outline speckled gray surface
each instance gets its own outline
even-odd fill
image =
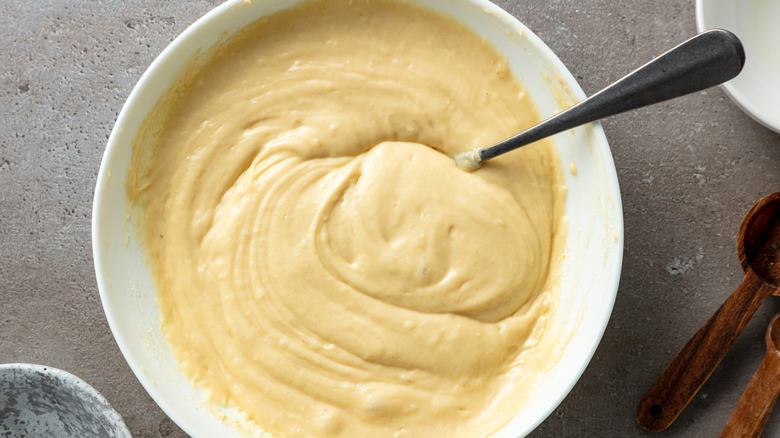
[[[96,390],[77,377],[65,371],[41,365],[29,364],[0,364],[0,436],[8,438],[21,437],[94,438],[132,438],[130,432],[120,416]]]
[[[4,0],[0,5],[0,175],[0,361],[46,363],[79,375],[106,396],[137,437],[179,437],[185,435],[160,411],[135,379],[116,346],[100,306],[90,252],[90,209],[94,183],[107,136],[123,103],[137,79],[158,53],[188,25],[220,2],[216,1],[107,0],[86,2],[71,0]],[[639,398],[687,340],[735,288],[743,275],[736,256],[735,237],[742,217],[758,198],[780,189],[780,136],[751,121],[717,88],[691,96],[607,120],[603,125],[612,147],[620,181],[625,212],[625,254],[621,284],[612,317],[603,340],[584,376],[559,408],[534,432],[533,437],[646,436],[633,419]],[[498,1],[539,35],[561,58],[589,94],[695,33],[693,1],[669,0],[661,2],[592,0]],[[717,437],[764,353],[763,332],[772,315],[780,309],[780,299],[772,298],[763,305],[713,376],[678,421],[660,437]],[[780,436],[780,413],[770,417],[767,436]]]

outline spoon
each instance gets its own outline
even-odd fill
[[[737,239],[737,248],[740,261],[746,274],[741,284],[735,291],[690,340],[646,393],[638,406],[637,421],[645,429],[658,432],[666,429],[679,415],[721,361],[741,331],[763,301],[777,290],[780,283],[780,191],[758,201],[744,218]]]
[[[594,95],[558,114],[512,137],[485,149],[480,148],[455,155],[453,159],[459,168],[469,171],[478,169],[484,161],[553,135],[605,117],[675,98],[720,84],[733,78],[741,71],[745,61],[744,49],[737,36],[725,30],[715,29],[697,35],[651,61]]]
[[[774,406],[780,390],[780,313],[774,316],[767,329],[766,336],[767,352],[762,362],[738,402],[722,433],[720,438],[757,438],[761,436],[764,427]]]

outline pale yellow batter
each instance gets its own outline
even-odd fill
[[[127,192],[142,213],[139,223],[156,281],[165,332],[182,367],[217,403],[234,403],[255,422],[278,437],[399,437],[486,436],[508,422],[522,406],[538,372],[552,356],[544,340],[545,322],[554,310],[565,191],[561,166],[552,143],[542,142],[493,160],[473,174],[456,169],[449,155],[497,142],[538,121],[538,114],[498,53],[464,26],[440,15],[399,2],[320,0],[268,18],[230,41],[161,103],[136,146]]]

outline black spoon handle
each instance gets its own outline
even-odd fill
[[[490,147],[479,151],[480,162],[486,160],[550,136],[602,118],[685,95],[717,85],[734,78],[741,70],[745,61],[745,54],[741,43],[735,35],[726,30],[714,29],[697,35],[649,62],[591,97],[544,121],[521,133]]]

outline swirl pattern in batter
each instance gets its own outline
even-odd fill
[[[280,437],[386,436],[390,437],[485,436],[513,418],[533,384],[535,372],[546,367],[545,322],[553,313],[565,193],[561,168],[554,145],[544,141],[492,161],[474,174],[458,170],[448,156],[503,139],[538,121],[535,108],[496,50],[459,22],[404,2],[380,0],[319,0],[276,14],[232,38],[161,102],[144,135],[137,143],[127,192],[142,214],[138,222],[157,286],[164,330],[183,369],[219,403],[233,403],[264,429]]]

